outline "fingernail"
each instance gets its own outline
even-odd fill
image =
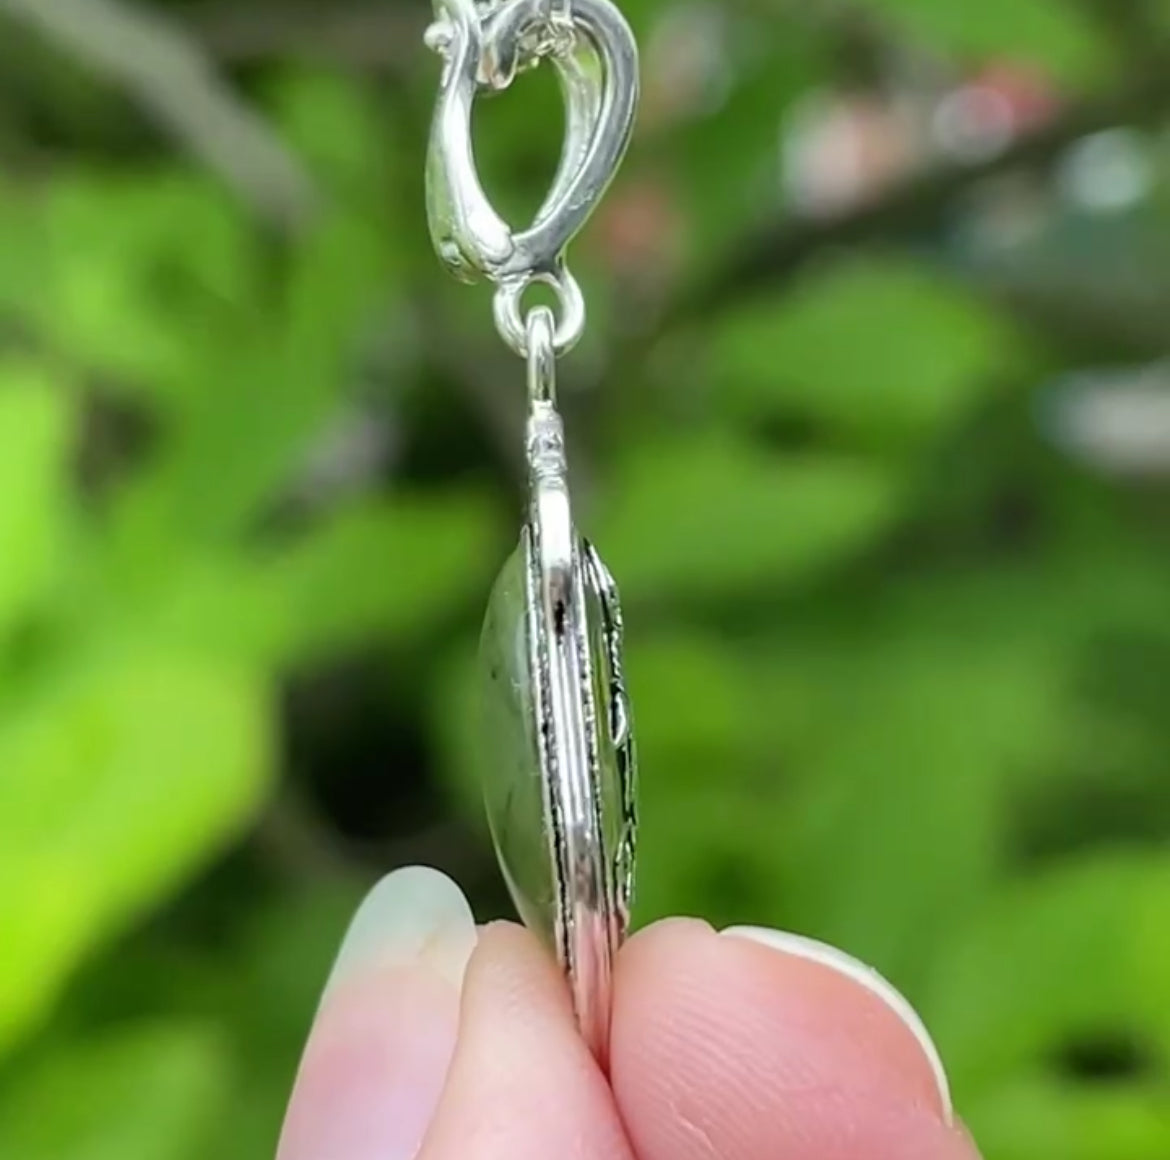
[[[375,887],[359,908],[344,939],[328,981],[304,1055],[277,1152],[278,1160],[414,1160],[441,1095],[457,1035],[460,991],[464,973],[477,939],[471,908],[459,887],[442,873],[425,867],[409,867],[390,874]]]
[[[899,1018],[917,1042],[931,1069],[947,1122],[953,1120],[953,1106],[948,1079],[942,1059],[932,1038],[921,1018],[906,998],[877,971],[837,948],[803,936],[761,927],[737,926],[723,930],[722,935],[749,940],[780,952],[807,960],[837,972],[863,987],[880,1000]]]
[[[361,904],[345,936],[326,986],[322,1002],[335,990],[354,979],[396,966],[424,968],[445,979],[458,990],[476,941],[476,927],[470,906],[458,885],[440,871],[424,866],[413,866],[397,870],[380,881]]]

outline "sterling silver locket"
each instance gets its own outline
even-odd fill
[[[489,607],[481,644],[488,814],[505,876],[524,922],[551,941],[568,972],[583,1033],[594,1048],[604,1052],[608,1027],[611,962],[628,924],[634,853],[634,761],[629,712],[621,668],[622,626],[615,585],[595,551],[573,526],[567,489],[560,418],[549,401],[535,399],[528,423],[530,507],[517,549],[499,576]],[[551,340],[551,314],[545,309],[533,328]]]
[[[582,1035],[601,1061],[607,1059],[613,959],[629,927],[636,834],[634,745],[622,664],[622,620],[615,584],[595,550],[573,525],[562,428],[555,397],[556,358],[574,346],[586,323],[583,297],[565,263],[564,250],[605,191],[629,141],[637,98],[637,56],[631,29],[610,0],[435,0],[436,19],[427,40],[446,60],[428,160],[428,214],[437,252],[454,274],[468,281],[483,276],[496,283],[495,319],[503,340],[527,362],[528,406],[527,432],[528,506],[518,548],[504,566],[492,594],[481,640],[484,787],[489,820],[503,872],[522,919],[555,951],[567,975]],[[471,108],[477,94],[505,88],[519,71],[546,59],[556,68],[566,103],[566,134],[561,163],[548,196],[530,229],[516,233],[492,210],[476,174],[470,135]],[[521,297],[534,281],[553,287],[559,304],[559,320],[546,305],[521,313]]]

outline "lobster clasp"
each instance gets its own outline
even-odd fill
[[[584,307],[575,283],[564,267],[564,253],[609,184],[623,156],[632,131],[638,92],[637,51],[629,25],[610,0],[434,0],[436,20],[427,33],[427,43],[445,58],[427,159],[427,207],[430,230],[437,254],[452,273],[466,282],[485,278],[497,284],[496,321],[507,343],[523,354],[526,338],[518,301],[526,288],[536,280],[554,286],[563,306],[555,340],[559,354],[576,341],[584,324]],[[566,133],[558,169],[547,196],[528,229],[516,231],[495,212],[478,178],[472,141],[473,105],[478,94],[506,89],[518,72],[548,58],[557,69],[566,106]]]

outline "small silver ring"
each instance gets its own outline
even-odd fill
[[[556,379],[555,318],[549,306],[541,305],[534,308],[526,318],[527,376],[529,397],[532,402],[556,403]]]
[[[560,309],[553,339],[553,347],[556,357],[562,356],[574,347],[584,332],[586,320],[585,300],[579,285],[571,273],[563,267],[555,273],[541,272],[528,272],[500,283],[494,296],[493,311],[497,329],[504,342],[522,358],[528,359],[528,337],[526,324],[521,312],[521,300],[526,291],[534,284],[539,283],[551,287],[557,297]]]

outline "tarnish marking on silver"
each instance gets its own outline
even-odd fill
[[[616,755],[622,818],[618,847],[613,856],[613,867],[616,880],[615,900],[623,931],[628,924],[633,901],[636,857],[637,809],[637,766],[630,705],[623,665],[624,641],[624,625],[616,583],[593,546],[588,540],[582,539],[585,563],[601,609],[609,686],[610,732]]]
[[[542,773],[541,779],[544,816],[548,819],[549,854],[555,868],[554,880],[557,892],[555,942],[560,961],[568,962],[571,943],[568,856],[563,806],[556,791],[558,764],[554,741],[549,647],[541,614],[539,567],[539,528],[535,523],[523,526],[522,534],[525,556],[525,597],[529,663],[534,685],[534,710],[537,721],[538,756]]]
[[[561,418],[551,403],[538,401],[533,403],[529,414],[526,449],[532,486],[537,487],[563,483],[567,474],[563,425]]]
[[[579,684],[582,701],[588,773],[591,799],[588,821],[591,827],[590,845],[602,855],[602,882],[593,884],[599,886],[602,897],[590,901],[595,906],[601,906],[613,897],[610,882],[611,872],[604,840],[604,827],[601,812],[603,798],[598,734],[599,728],[592,659],[590,653],[588,631],[588,614],[585,595],[587,581],[577,586],[574,603],[575,634],[573,643],[577,653],[579,668]],[[581,572],[580,539],[574,546],[574,571]]]

